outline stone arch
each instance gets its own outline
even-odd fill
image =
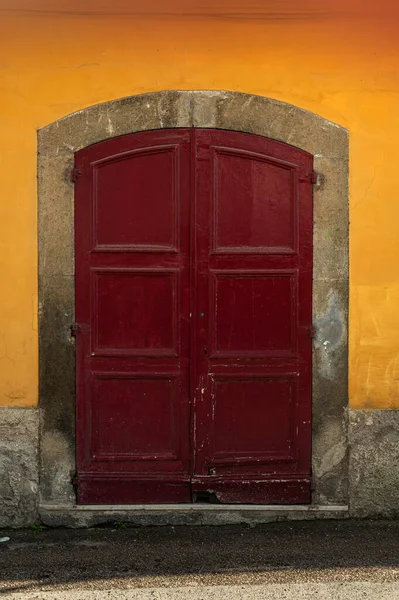
[[[74,343],[70,335],[74,314],[74,187],[71,176],[75,152],[94,143],[125,134],[154,129],[184,127],[215,128],[252,133],[290,144],[313,154],[317,181],[314,187],[314,223],[313,312],[316,331],[313,362],[313,485],[312,503],[318,506],[347,504],[347,347],[348,285],[348,133],[344,128],[301,108],[268,98],[244,93],[221,91],[161,91],[114,100],[78,111],[45,127],[38,132],[39,273],[39,401],[41,416],[40,451],[40,499],[42,507],[75,506],[75,497],[72,480],[75,470],[75,366]]]

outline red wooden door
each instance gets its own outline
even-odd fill
[[[200,390],[196,397],[196,428],[193,491],[199,497],[210,493],[222,502],[284,504],[310,502],[311,383],[312,253],[312,157],[298,149],[256,136],[223,131],[195,131],[196,171],[196,229],[195,282],[193,286],[196,322],[192,353],[196,360],[195,382]]]
[[[97,144],[76,153],[75,238],[76,264],[77,378],[77,476],[78,502],[92,504],[210,501],[272,503],[309,502],[310,496],[311,346],[312,221],[311,156],[295,148],[260,137],[223,131],[190,129],[155,131],[125,136]]]
[[[188,131],[176,130],[145,133],[122,137],[94,145],[76,154],[76,167],[80,172],[76,182],[75,208],[76,286],[76,320],[79,325],[77,337],[77,434],[78,500],[82,503],[190,502],[189,407],[189,253],[190,135]]]

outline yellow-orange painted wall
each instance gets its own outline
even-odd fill
[[[31,8],[36,3],[0,0],[0,375],[0,405],[35,405],[37,401],[37,248],[36,129],[81,108],[122,96],[163,89],[229,89],[264,95],[295,104],[347,127],[350,132],[350,402],[352,407],[399,408],[399,176],[397,142],[399,135],[399,43],[395,40],[398,21],[393,2],[378,3],[382,16],[366,12],[376,3],[363,2],[364,14],[327,13],[338,1],[319,3],[295,16],[277,11],[279,0],[248,8],[245,2],[232,2],[232,14],[228,14],[229,0],[213,3],[213,15],[199,1],[167,3],[168,14],[156,15],[160,5],[147,0],[153,14],[132,14],[141,3],[86,2],[86,14],[80,14],[82,3],[45,2],[35,10],[21,11],[17,8]],[[315,6],[322,6],[327,15],[316,14]],[[274,6],[275,12],[263,10],[266,4]],[[74,14],[61,13],[69,7]],[[113,8],[122,14],[110,14]]]

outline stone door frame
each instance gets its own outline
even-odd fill
[[[39,280],[39,317],[40,503],[47,505],[76,505],[76,498],[72,480],[75,473],[75,352],[71,329],[74,318],[74,185],[71,177],[75,152],[90,145],[116,136],[155,129],[185,127],[214,128],[250,133],[287,143],[313,154],[317,181],[314,187],[313,321],[316,331],[313,354],[312,504],[320,506],[348,505],[348,464],[347,385],[348,363],[347,340],[348,298],[348,134],[346,129],[301,108],[261,96],[225,91],[162,91],[123,98],[92,106],[67,116],[39,130],[38,136]]]

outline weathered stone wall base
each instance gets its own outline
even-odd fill
[[[37,520],[38,516],[37,510],[38,490],[38,436],[39,412],[37,408],[8,407],[0,407],[0,527],[20,527],[29,526]]]
[[[39,519],[51,526],[85,527],[121,520],[137,525],[217,525],[239,523],[254,524],[280,520],[361,517],[399,517],[399,410],[349,410],[349,513],[346,506],[327,506],[322,502],[317,506],[290,507],[224,506],[201,507],[197,505],[117,507],[77,507],[72,504],[43,505],[38,509],[38,438],[39,411],[35,408],[0,407],[0,528],[29,526]],[[337,446],[331,454],[331,461],[340,463],[341,453]]]
[[[349,439],[350,443],[349,476],[350,511],[352,516],[361,517],[399,517],[399,410],[355,410],[351,409],[349,413]]]

